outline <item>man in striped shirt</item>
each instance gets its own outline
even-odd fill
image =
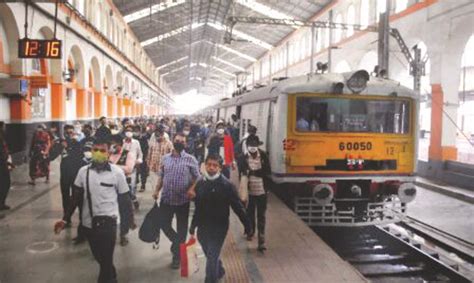
[[[187,154],[184,150],[186,142],[185,134],[179,133],[175,137],[173,143],[174,149],[171,154],[168,154],[163,157],[161,169],[159,174],[160,178],[153,196],[156,200],[162,189],[160,204],[163,222],[161,223],[163,231],[172,243],[171,250],[173,257],[171,268],[176,269],[180,268],[179,247],[180,243],[185,243],[187,234],[190,202],[187,192],[193,190],[197,180],[200,177],[198,163],[192,155]],[[172,222],[174,215],[176,215],[177,227],[176,232],[172,227]]]

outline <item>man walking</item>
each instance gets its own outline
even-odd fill
[[[163,157],[161,169],[159,175],[160,178],[153,196],[156,200],[162,189],[161,202],[160,206],[163,219],[162,226],[162,230],[172,243],[171,250],[173,257],[171,268],[176,269],[180,268],[179,245],[185,242],[188,228],[188,223],[190,203],[187,195],[188,191],[191,191],[200,175],[197,160],[191,155],[187,154],[184,150],[186,142],[186,137],[181,133],[177,133],[173,143],[174,149],[171,154],[168,154]],[[177,221],[177,231],[173,230],[171,224],[175,214]]]
[[[190,229],[190,234],[193,236],[197,227],[197,236],[207,259],[205,283],[215,283],[226,274],[220,259],[220,254],[229,226],[229,208],[231,207],[244,226],[246,235],[250,233],[250,225],[246,215],[245,209],[237,194],[237,190],[231,182],[220,173],[221,168],[220,157],[216,155],[207,155],[205,162],[205,170],[203,178],[197,182],[195,190],[195,203],[196,207]]]
[[[108,162],[109,156],[109,145],[107,141],[96,140],[92,150],[92,164],[81,168],[74,183],[76,193],[73,202],[76,203],[83,200],[82,223],[84,233],[89,243],[93,255],[100,266],[100,270],[98,282],[117,282],[116,270],[113,264],[113,255],[116,241],[117,219],[120,212],[120,218],[123,225],[130,225],[131,228],[135,228],[132,211],[131,198],[130,200],[129,189],[124,173],[119,167]],[[64,229],[66,222],[65,220],[70,219],[71,210],[61,221],[56,222],[54,229],[57,234]]]

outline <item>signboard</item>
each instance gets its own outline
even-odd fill
[[[41,40],[25,38],[18,40],[18,57],[21,58],[54,59],[61,59],[62,54],[61,49],[62,51],[62,41],[57,39],[49,40]]]
[[[30,79],[30,84],[31,88],[38,89],[44,89],[48,88],[48,84],[47,77],[45,76],[31,76]]]

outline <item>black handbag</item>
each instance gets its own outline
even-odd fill
[[[139,237],[143,242],[150,243],[158,243],[159,241],[161,225],[161,218],[160,207],[155,203],[151,210],[147,213],[141,226],[139,230]]]

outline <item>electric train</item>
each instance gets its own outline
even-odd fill
[[[406,205],[416,197],[415,178],[419,103],[417,93],[392,80],[371,76],[364,70],[349,73],[312,74],[280,80],[269,85],[252,89],[203,110],[201,114],[214,117],[214,121],[221,120],[229,121],[232,114],[236,114],[240,120],[240,137],[244,136],[249,125],[257,126],[257,134],[264,143],[263,148],[269,153],[275,192],[286,200],[304,221],[311,226],[361,226],[396,222],[406,211]]]

